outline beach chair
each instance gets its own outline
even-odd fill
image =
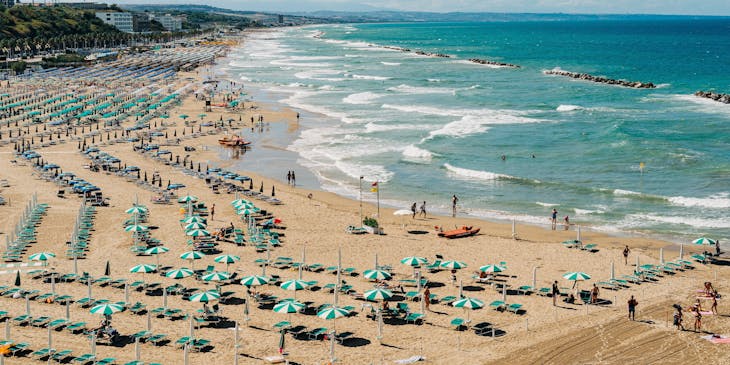
[[[167,340],[167,335],[165,334],[156,334],[147,338],[146,342],[150,343],[156,346],[157,346],[162,342]]]
[[[709,260],[708,261],[708,257],[702,254],[694,254],[690,257],[697,262],[704,264],[707,264]]]
[[[56,329],[66,325],[69,322],[65,319],[57,319],[52,321],[47,324],[47,327],[52,329]]]
[[[317,340],[324,337],[328,330],[327,328],[317,328],[308,332],[306,335],[308,340]]]
[[[581,250],[589,252],[596,252],[598,251],[597,246],[596,244],[588,244],[581,247],[580,248]]]
[[[11,320],[17,325],[29,324],[32,319],[32,317],[28,315],[21,315],[16,317],[15,317]]]
[[[52,360],[56,361],[60,363],[65,359],[69,357],[71,357],[72,350],[63,350],[56,352],[49,358]]]
[[[291,327],[291,323],[287,321],[282,321],[272,325],[272,328],[277,331]]]
[[[551,293],[551,288],[543,287],[544,288],[540,288],[536,293],[537,295],[544,296],[549,296]]]
[[[179,338],[176,342],[175,340],[175,347],[179,348],[183,348],[184,346],[188,344],[193,340],[191,337],[187,336]]]
[[[408,323],[418,324],[422,321],[422,317],[425,316],[421,313],[410,313],[403,319]]]
[[[54,349],[50,348],[43,348],[38,350],[31,353],[31,357],[39,360],[43,358],[50,357],[55,351]]]
[[[506,310],[512,312],[516,314],[521,310],[522,306],[522,304],[512,303],[514,304],[509,304],[506,308]]]
[[[82,331],[85,330],[86,323],[84,322],[75,322],[70,324],[66,325],[65,330],[69,331],[70,333],[74,333],[78,331]]]
[[[105,359],[97,360],[95,364],[96,365],[111,365],[115,364],[116,360],[115,358],[103,358]]]
[[[74,357],[71,361],[82,365],[85,364],[92,362],[95,358],[96,357],[92,354],[83,354],[83,355],[76,357]]]
[[[145,310],[146,306],[146,305],[139,302],[134,303],[129,309],[130,312],[138,315],[143,311]]]
[[[534,290],[533,286],[525,285],[517,288],[517,292],[520,294],[527,295],[531,294]]]
[[[461,329],[465,322],[464,319],[458,317],[451,320],[450,325],[457,331]]]
[[[191,351],[199,352],[200,351],[207,346],[210,345],[211,341],[206,339],[194,339],[189,343]]]
[[[141,341],[139,342],[144,342],[145,339],[152,335],[153,334],[149,331],[144,330],[133,334],[130,336],[135,339],[139,339]]]
[[[9,319],[9,315],[7,311],[0,311],[0,322],[4,321],[8,319]]]
[[[498,300],[492,302],[488,305],[492,308],[498,311],[500,311],[506,309],[506,303],[502,301]]]
[[[30,346],[28,343],[22,342],[20,343],[16,343],[11,346],[8,350],[11,354],[12,356],[16,356],[18,352],[19,353],[25,351]]]

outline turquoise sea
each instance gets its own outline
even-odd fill
[[[302,112],[301,131],[283,146],[316,177],[320,188],[357,198],[359,177],[381,183],[381,203],[407,209],[413,201],[427,201],[429,210],[447,212],[452,194],[458,194],[463,214],[491,219],[511,219],[545,226],[552,207],[575,223],[614,233],[649,234],[681,242],[701,235],[730,239],[730,106],[691,95],[699,89],[730,93],[730,18],[643,18],[634,19],[506,22],[321,25],[253,33],[241,47],[233,51],[222,68],[231,78],[242,81],[256,97],[280,102]],[[657,84],[657,89],[631,89],[543,74],[553,68]],[[449,58],[428,57],[386,49],[385,45],[453,55]],[[466,61],[473,57],[521,65],[519,69],[479,65]],[[374,200],[374,194],[366,193],[366,199]]]

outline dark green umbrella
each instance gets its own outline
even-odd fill
[[[110,270],[110,262],[107,260],[104,273],[105,276],[109,276],[111,275]]]
[[[14,285],[17,287],[19,287],[21,286],[20,271],[16,271],[16,276]]]

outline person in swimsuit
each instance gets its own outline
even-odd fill
[[[558,211],[555,209],[553,209],[552,212],[551,220],[552,226],[552,230],[556,230],[557,219]]]
[[[634,297],[633,294],[627,302],[628,306],[628,315],[630,320],[635,320],[635,315],[636,307],[638,303]]]
[[[695,321],[694,324],[694,331],[696,332],[701,331],[701,323],[702,315],[701,315],[699,307],[695,307],[694,310]]]
[[[623,254],[625,261],[625,265],[629,264],[628,263],[628,258],[630,251],[630,250],[627,244],[623,250]]]

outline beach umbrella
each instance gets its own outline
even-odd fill
[[[364,277],[370,280],[387,280],[391,278],[391,274],[386,271],[382,270],[366,270],[363,274]]]
[[[156,263],[159,268],[159,254],[161,253],[165,253],[169,251],[169,248],[167,248],[163,246],[156,246],[145,250],[145,254],[151,255],[155,255],[156,259]]]
[[[259,191],[261,193],[263,193],[264,188],[263,184],[263,180],[261,183],[261,185]]]
[[[194,230],[190,230],[186,231],[186,235],[188,236],[197,237],[210,236],[210,232],[204,229],[192,229]]]
[[[572,281],[580,281],[589,280],[591,277],[587,274],[583,272],[569,272],[563,275],[564,279]]]
[[[366,300],[373,301],[377,301],[386,300],[392,297],[392,292],[388,290],[380,288],[375,288],[364,293],[363,296]]]
[[[255,214],[261,211],[256,208],[247,208],[245,209],[239,210],[236,212],[238,215],[242,215],[247,216]]]
[[[104,303],[106,304],[101,304],[93,307],[89,312],[93,314],[110,315],[114,313],[122,311],[124,309],[121,305],[112,303]]]
[[[189,116],[185,114],[181,114],[180,116],[179,114],[179,118],[183,119],[184,120],[188,118]]]
[[[285,290],[294,291],[302,290],[308,287],[308,283],[302,280],[294,279],[295,280],[290,280],[286,281],[281,284],[280,285],[281,288]]]
[[[150,273],[156,271],[156,266],[154,265],[145,264],[141,264],[135,266],[130,269],[130,272],[135,273]]]
[[[207,220],[206,219],[199,216],[193,215],[194,216],[190,216],[184,219],[183,222],[188,224],[193,223],[199,223],[206,224]]]
[[[305,308],[305,305],[299,302],[291,300],[282,301],[274,306],[273,311],[277,313],[296,313],[300,311]]]
[[[712,239],[705,237],[700,237],[700,238],[693,240],[692,243],[696,245],[715,245],[716,243],[717,242],[713,239]]]
[[[231,277],[228,273],[222,272],[214,272],[209,274],[202,276],[202,280],[205,281],[222,281],[227,280]]]
[[[180,197],[178,200],[179,203],[186,203],[191,202],[195,202],[199,199],[197,197],[190,195],[185,195],[187,196]]]
[[[140,206],[133,206],[133,207],[126,210],[125,213],[130,214],[142,214],[147,212],[147,208]]]
[[[496,265],[490,265],[492,264],[488,265],[487,265],[480,267],[480,271],[488,273],[495,273],[504,271],[504,268],[500,266]]]
[[[187,277],[192,276],[194,272],[192,270],[185,268],[179,268],[181,269],[176,269],[168,271],[165,276],[169,278],[178,279],[184,278]]]
[[[17,287],[21,286],[20,270],[16,271],[16,277],[14,283],[15,286]]]
[[[440,266],[445,268],[454,270],[458,269],[462,269],[467,267],[467,264],[463,262],[459,261],[450,260],[448,261],[444,261]]]
[[[235,206],[237,205],[244,204],[248,204],[252,203],[248,200],[244,199],[236,199],[232,201],[231,200],[231,205]]]
[[[181,260],[182,259],[189,260],[196,260],[201,259],[206,256],[204,253],[197,251],[187,251],[180,255]]]
[[[235,255],[229,255],[225,254],[227,255],[223,255],[217,256],[214,260],[215,262],[220,263],[225,263],[226,265],[226,271],[228,271],[228,268],[230,264],[240,261],[240,257]]]
[[[330,306],[324,309],[323,309],[316,314],[320,318],[328,320],[334,320],[338,318],[347,316],[350,312],[345,309],[334,306]]]
[[[197,222],[192,222],[194,223],[190,223],[185,226],[184,229],[188,231],[191,230],[200,229],[204,229],[208,226],[206,224]]]
[[[456,308],[461,308],[473,310],[483,308],[485,303],[480,300],[473,298],[463,298],[452,303],[452,306]],[[471,321],[470,320],[470,315],[467,311],[467,322]]]
[[[268,283],[269,282],[269,278],[265,276],[255,275],[245,276],[241,281],[241,284],[248,287],[264,285]]]
[[[216,291],[203,291],[205,292],[200,292],[192,295],[189,299],[192,302],[208,302],[220,299],[220,294]]]
[[[130,225],[125,227],[125,231],[128,232],[140,232],[147,231],[148,229],[148,227],[142,225],[136,224],[132,225]]]
[[[426,259],[422,257],[406,257],[401,260],[401,263],[406,265],[413,266],[414,268],[422,265],[426,263],[427,263],[427,259]]]
[[[109,260],[107,260],[105,267],[104,274],[105,276],[109,276],[111,275],[110,264]]]
[[[46,261],[56,256],[55,254],[48,252],[41,252],[39,253],[33,254],[29,256],[29,260],[34,261]]]

